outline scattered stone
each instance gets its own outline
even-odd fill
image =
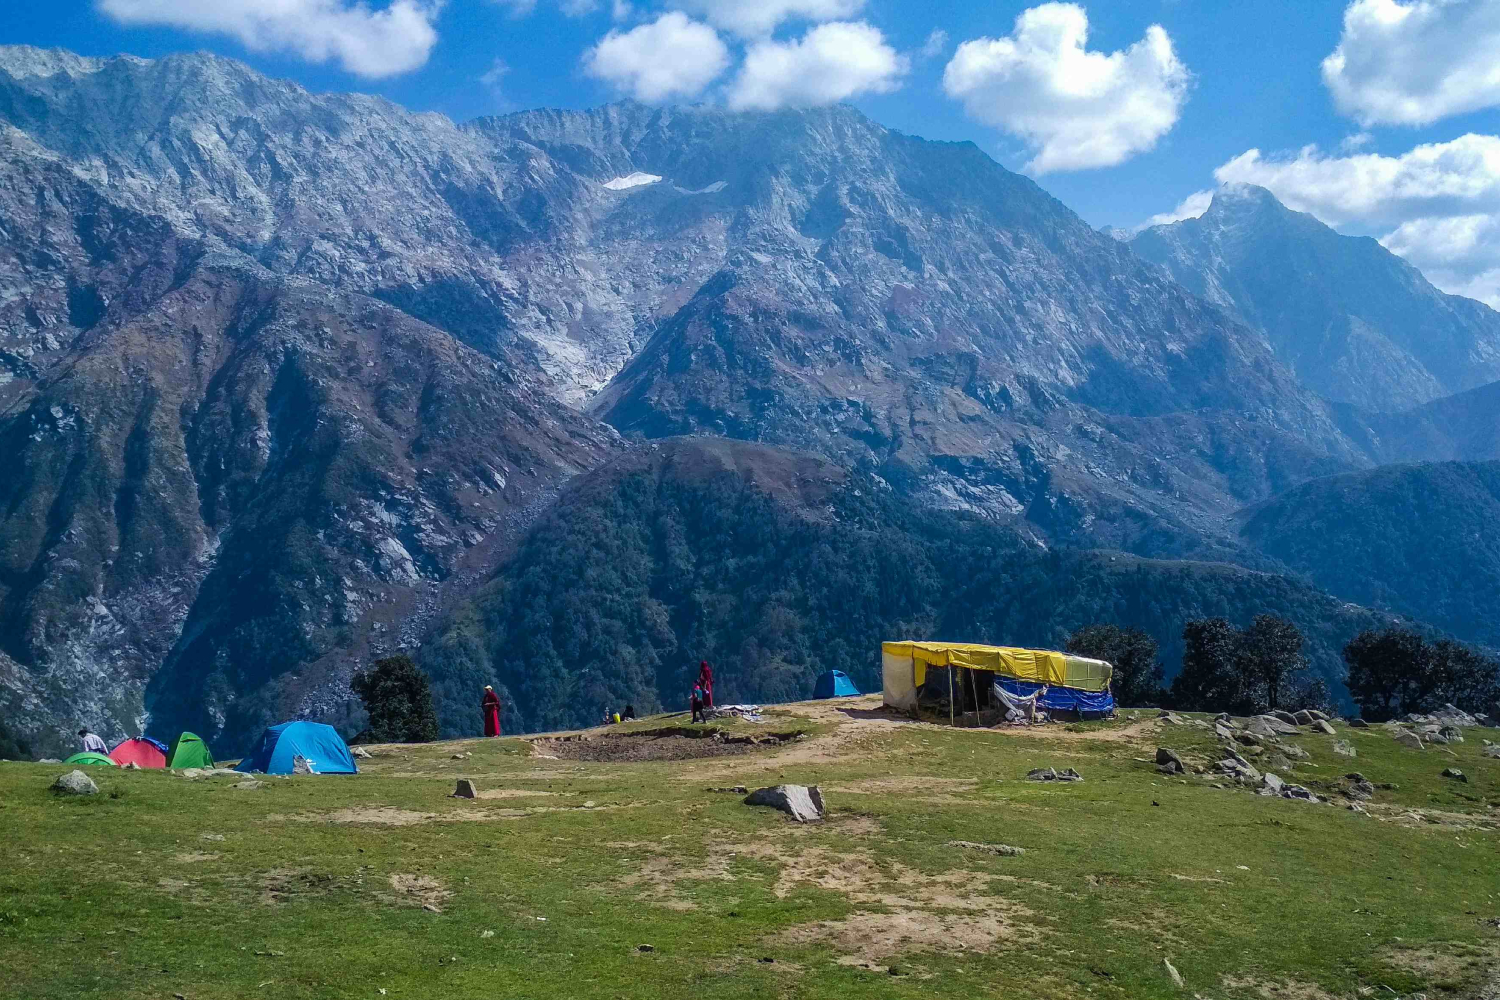
[[[1294,715],[1283,710],[1273,710],[1268,714],[1288,724],[1296,725],[1306,723],[1299,723]]]
[[[128,762],[120,767],[124,770],[139,770],[140,768],[138,764],[134,762]]]
[[[1309,715],[1316,721],[1331,721],[1328,715],[1318,710],[1307,710]]]
[[[1164,959],[1164,964],[1167,972],[1176,987],[1180,989],[1185,989],[1186,985],[1184,980],[1180,973],[1169,960]]]
[[[46,764],[57,764],[62,763],[61,759],[55,758],[43,758],[37,762],[39,763]]]
[[[93,780],[80,770],[74,770],[66,774],[59,776],[50,787],[52,791],[59,794],[74,795],[91,795],[99,793],[99,789]]]
[[[1079,781],[1083,780],[1080,774],[1071,768],[1058,771],[1051,768],[1038,768],[1028,772],[1027,778],[1034,781],[1063,782]]]
[[[451,755],[450,760],[464,760],[466,756],[462,753],[456,753]]]
[[[1214,730],[1217,737],[1222,740],[1232,740],[1235,734],[1234,731],[1221,722],[1216,722],[1214,726]]]
[[[1305,787],[1298,785],[1287,785],[1281,794],[1283,798],[1293,799],[1315,803],[1323,801],[1318,796]]]
[[[1367,801],[1373,798],[1376,789],[1372,783],[1360,776],[1355,776],[1355,780],[1342,791],[1347,798],[1357,801]]]
[[[1160,713],[1158,718],[1163,722],[1170,725],[1183,725],[1187,724],[1187,720],[1180,716],[1169,711],[1163,710]]]
[[[1018,857],[1026,854],[1025,849],[1003,844],[989,844],[964,841],[949,841],[948,846],[988,853],[1003,857]]]
[[[1456,768],[1446,768],[1441,772],[1441,776],[1447,778],[1468,784],[1468,778],[1462,771]]]
[[[1347,723],[1351,728],[1362,729],[1366,729],[1370,728],[1369,723],[1362,718],[1357,717],[1349,719]]]
[[[1284,727],[1283,723],[1266,716],[1257,716],[1249,721],[1243,731],[1247,734],[1265,738],[1272,738],[1280,734],[1280,730],[1273,727],[1273,723],[1278,727]],[[1295,732],[1295,727],[1289,727]]]
[[[1262,785],[1259,794],[1269,796],[1278,797],[1282,795],[1285,788],[1285,783],[1276,775],[1272,773],[1267,773],[1262,776]]]
[[[428,903],[423,905],[422,909],[428,912],[435,913],[441,913],[442,909],[434,904]]]
[[[1218,761],[1215,767],[1220,771],[1235,778],[1238,783],[1246,785],[1254,785],[1260,783],[1262,779],[1261,772],[1239,760],[1231,759]]]
[[[1175,751],[1167,748],[1158,748],[1156,752],[1156,762],[1159,771],[1165,774],[1183,774],[1186,770],[1181,759]]]
[[[651,953],[655,951],[654,946],[647,944],[642,944],[637,946],[637,951],[643,953]]]
[[[1292,760],[1305,760],[1310,758],[1310,754],[1297,745],[1288,743],[1281,743],[1276,745],[1274,749]]]
[[[473,799],[477,799],[477,789],[472,779],[464,778],[459,778],[456,783],[456,787],[454,792],[450,797]]]
[[[1295,735],[1299,732],[1297,726],[1282,721],[1274,716],[1262,715],[1252,720],[1252,729],[1257,721],[1270,730],[1266,735]]]
[[[1370,815],[1364,806],[1357,802],[1351,802],[1347,804],[1347,809],[1354,812],[1368,817]]]
[[[350,748],[351,755],[356,758],[367,759],[371,758],[373,756],[367,750],[360,746],[354,746]]]
[[[1314,732],[1326,735],[1335,735],[1336,731],[1327,721],[1321,720],[1313,720],[1309,728]]]
[[[785,812],[799,823],[820,822],[826,817],[824,803],[818,786],[780,785],[758,789],[743,800],[746,805],[771,807]]]
[[[482,930],[479,936],[482,939],[489,939],[495,937],[495,932],[491,929]]]
[[[1298,726],[1309,726],[1315,721],[1312,715],[1305,709],[1294,714],[1289,721]]]
[[[247,779],[236,783],[230,787],[241,790],[254,790],[264,787],[264,782],[254,779]]]
[[[1421,737],[1415,732],[1408,730],[1402,730],[1394,735],[1395,741],[1406,747],[1417,750],[1423,750],[1425,746]]]
[[[726,793],[743,795],[748,793],[748,789],[744,786],[733,786],[731,787],[711,787],[706,790],[713,793]]]
[[[1232,738],[1237,742],[1246,746],[1258,746],[1262,745],[1264,741],[1262,737],[1256,734],[1242,730],[1234,733]]]
[[[1461,743],[1465,742],[1463,734],[1458,728],[1451,726],[1444,726],[1438,733],[1449,743]]]
[[[1333,751],[1338,754],[1349,757],[1357,757],[1357,752],[1353,745],[1347,741],[1343,740],[1335,740],[1332,746]]]
[[[1483,754],[1486,758],[1495,759],[1500,759],[1500,745],[1492,745],[1487,747],[1483,750]]]

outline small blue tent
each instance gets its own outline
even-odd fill
[[[827,670],[817,679],[813,695],[813,699],[825,699],[860,695],[861,693],[853,684],[849,677],[844,672],[836,670]]]
[[[299,721],[286,723],[265,729],[256,749],[236,766],[236,770],[244,772],[262,772],[268,774],[295,774],[294,762],[297,757],[305,759],[310,770],[317,774],[356,774],[358,769],[345,742],[331,726]]]

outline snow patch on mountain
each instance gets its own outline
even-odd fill
[[[607,190],[622,191],[658,183],[664,179],[660,176],[637,171],[630,174],[607,181],[603,185]]]

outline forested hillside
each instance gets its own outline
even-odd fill
[[[871,478],[804,456],[735,442],[680,439],[648,445],[584,478],[533,531],[486,588],[447,623],[422,651],[422,664],[435,680],[443,729],[450,734],[477,732],[477,699],[484,683],[495,683],[506,699],[506,727],[535,730],[590,724],[608,708],[633,703],[639,712],[683,706],[700,658],[713,661],[720,702],[805,699],[821,669],[844,669],[863,690],[879,690],[879,642],[905,637],[1059,646],[1072,629],[1097,620],[1140,626],[1161,642],[1169,677],[1177,668],[1183,621],[1220,615],[1242,624],[1262,610],[1286,616],[1304,629],[1314,667],[1340,692],[1342,643],[1378,618],[1293,579],[1219,564],[1158,561],[1100,552],[1044,550],[994,521],[920,507]]]
[[[1242,537],[1265,553],[1306,574],[1319,586],[1353,601],[1422,619],[1459,637],[1494,645],[1500,642],[1500,486],[1500,462],[1452,463],[1387,467],[1309,482],[1247,513]]]

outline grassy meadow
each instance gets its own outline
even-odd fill
[[[1174,747],[1191,764],[1217,760],[1210,730],[1163,725],[1153,717],[1021,731],[957,730],[884,718],[861,700],[784,706],[758,726],[736,722],[730,733],[805,732],[805,737],[728,756],[626,763],[566,759],[566,746],[511,738],[376,749],[357,777],[262,778],[261,788],[239,788],[237,779],[89,768],[101,795],[66,799],[47,790],[62,765],[0,763],[0,996],[24,998],[505,998],[1118,996],[1288,998],[1485,995],[1500,968],[1500,760],[1485,759],[1479,729],[1460,744],[1409,751],[1382,730],[1339,730],[1359,757],[1333,754],[1331,736],[1291,737],[1312,756],[1287,777],[1325,795],[1354,769],[1382,787],[1364,815],[1344,807],[1265,798],[1207,776],[1165,777],[1153,765],[1156,746]],[[821,785],[830,819],[807,827],[715,788],[788,782]],[[1031,767],[1076,767],[1084,782],[1053,785],[1024,780]],[[476,781],[479,800],[449,798],[459,776]],[[1010,857],[955,844],[1020,846],[1026,853]],[[1445,766],[1462,768],[1467,784],[1439,776]]]

